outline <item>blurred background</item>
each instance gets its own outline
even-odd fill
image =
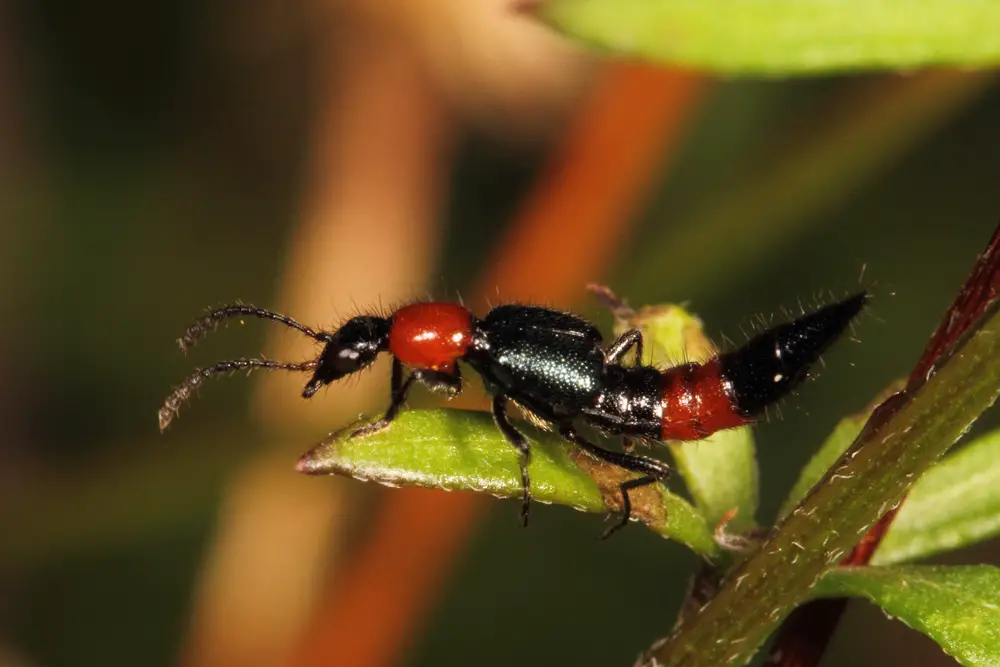
[[[601,543],[602,518],[557,507],[535,507],[529,530],[518,528],[516,504],[463,494],[378,488],[351,480],[303,477],[292,470],[297,457],[327,432],[387,402],[387,366],[307,402],[298,398],[304,377],[236,377],[207,385],[166,434],[159,435],[154,414],[171,387],[200,363],[261,352],[292,361],[315,354],[310,342],[256,321],[222,330],[184,358],[173,341],[204,308],[241,299],[327,328],[360,309],[427,295],[463,299],[482,313],[489,301],[521,299],[575,308],[608,328],[610,321],[585,294],[585,283],[603,280],[634,305],[678,300],[703,317],[710,336],[738,340],[753,318],[874,284],[878,299],[856,338],[828,354],[822,377],[785,403],[782,418],[757,428],[763,495],[758,521],[769,523],[799,469],[842,415],[860,409],[893,379],[906,375],[1000,217],[1000,90],[990,74],[950,71],[779,81],[726,79],[600,59],[563,40],[501,0],[209,1],[64,3],[0,0],[0,263],[6,274],[0,294],[0,666],[128,666],[220,667],[625,664],[669,629],[696,559],[682,548],[637,527]],[[823,665],[950,665],[932,643],[857,604]],[[951,562],[1000,562],[997,543],[942,558]],[[472,389],[461,405],[483,404]]]

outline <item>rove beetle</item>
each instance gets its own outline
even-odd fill
[[[400,307],[387,317],[367,315],[351,318],[335,331],[317,331],[279,313],[241,304],[226,306],[210,312],[190,326],[177,342],[184,351],[228,318],[251,316],[282,323],[325,345],[317,359],[294,364],[254,358],[232,359],[197,370],[169,395],[159,413],[160,430],[165,430],[182,405],[205,380],[220,373],[257,368],[312,372],[301,396],[309,399],[323,386],[368,367],[384,351],[392,356],[391,399],[384,417],[355,431],[350,437],[362,437],[390,427],[414,382],[454,397],[463,389],[458,361],[478,372],[492,398],[492,413],[498,428],[519,453],[523,493],[521,523],[526,526],[530,504],[530,443],[508,419],[508,405],[512,402],[557,430],[566,439],[602,460],[642,475],[621,484],[622,518],[604,536],[626,525],[631,516],[630,490],[666,479],[671,468],[661,461],[629,453],[634,441],[700,440],[718,431],[747,424],[797,386],[825,350],[843,333],[869,300],[868,293],[862,292],[760,333],[738,348],[702,363],[687,363],[664,369],[642,364],[643,340],[640,330],[629,330],[606,347],[597,327],[576,315],[544,307],[508,303],[492,308],[481,320],[459,303],[417,302]],[[587,440],[577,431],[576,423],[587,424],[610,436],[623,436],[625,452],[610,451]],[[297,464],[300,472],[312,472],[308,455]],[[625,366],[622,358],[634,347],[635,363]]]

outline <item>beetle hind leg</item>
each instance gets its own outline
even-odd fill
[[[641,477],[627,480],[619,484],[619,490],[621,494],[622,516],[620,520],[604,532],[601,539],[605,539],[627,525],[631,518],[631,508],[630,491],[639,488],[665,480],[669,476],[671,469],[667,464],[653,459],[632,454],[611,451],[592,443],[577,433],[573,426],[563,426],[560,430],[561,435],[586,451],[602,460],[630,471],[642,473]]]

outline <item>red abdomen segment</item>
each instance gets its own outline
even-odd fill
[[[661,377],[662,439],[702,439],[717,431],[746,424],[799,385],[820,356],[844,331],[865,306],[869,298],[868,293],[862,292],[792,321],[762,332],[740,348],[701,365],[687,364],[664,371]]]
[[[716,358],[704,364],[686,364],[664,370],[661,377],[662,422],[661,431],[661,440],[701,440],[718,431],[744,425],[753,420],[737,412],[735,404],[731,384],[723,375],[720,360]]]
[[[401,362],[412,368],[451,372],[454,368],[456,361],[466,353],[472,338],[472,315],[467,309],[457,304],[433,302],[411,304],[396,311],[392,317],[389,335],[389,351]]]

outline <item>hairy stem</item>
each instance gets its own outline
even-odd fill
[[[874,523],[901,499],[916,478],[943,455],[1000,393],[1000,310],[995,303],[938,367],[937,371],[926,383],[902,397],[888,418],[880,423],[878,409],[873,417],[876,428],[866,429],[810,495],[765,540],[758,551],[727,577],[717,595],[696,613],[686,617],[669,637],[656,643],[640,660],[640,664],[694,667],[746,664],[785,617],[806,598],[810,589],[825,569],[839,562]]]

